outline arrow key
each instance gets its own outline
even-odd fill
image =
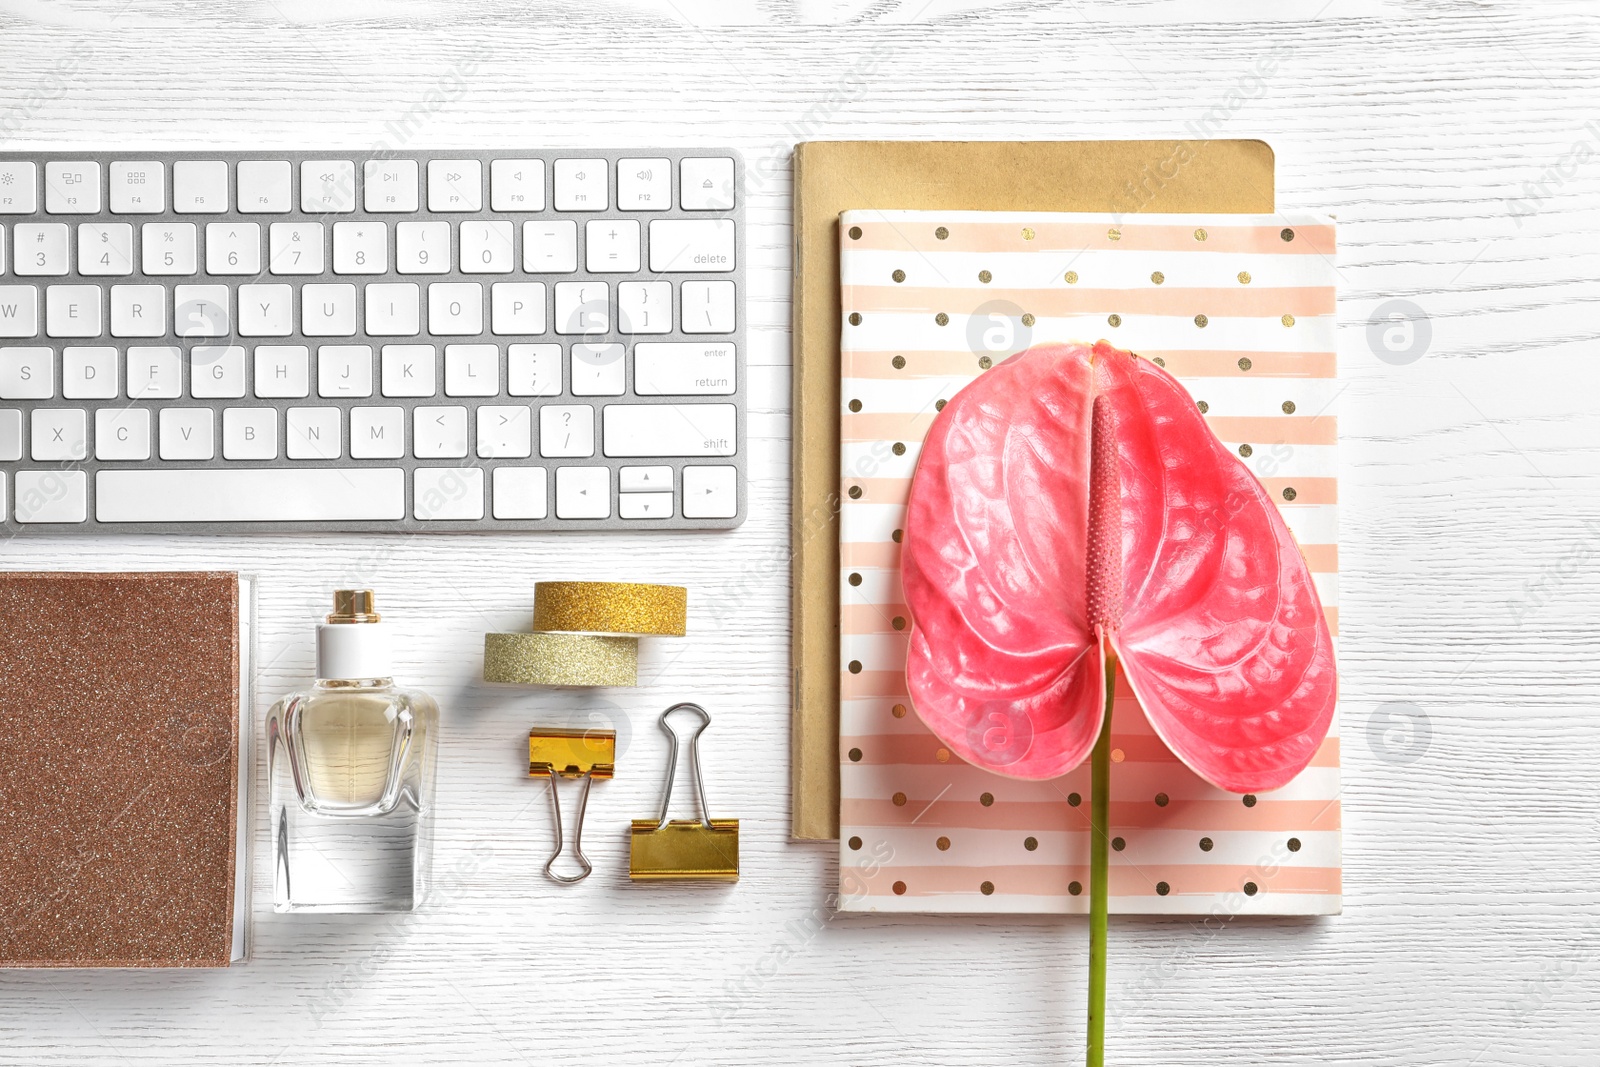
[[[556,516],[562,519],[608,519],[611,513],[610,469],[606,467],[569,467],[559,467],[556,472]]]
[[[728,466],[692,465],[683,469],[683,513],[686,518],[734,518],[738,511],[738,480],[736,467]]]
[[[672,466],[663,465],[659,466],[624,466],[619,469],[619,493],[639,493],[670,492],[674,486],[674,475]]]
[[[619,497],[619,514],[622,519],[666,519],[672,517],[674,508],[673,492],[663,492],[661,493],[622,493]]]

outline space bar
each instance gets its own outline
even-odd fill
[[[387,520],[403,519],[405,512],[405,477],[402,468],[278,468],[100,471],[96,476],[96,517],[99,522],[162,523]]]

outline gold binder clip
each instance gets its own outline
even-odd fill
[[[550,778],[555,830],[555,850],[543,871],[547,877],[567,885],[581,881],[592,872],[592,865],[582,851],[581,838],[589,790],[595,779],[611,779],[614,775],[616,734],[609,730],[548,728],[531,730],[529,736],[529,776]],[[571,876],[558,873],[552,868],[564,850],[564,834],[557,778],[583,779],[573,837],[573,852],[581,872]]]
[[[664,712],[658,722],[671,741],[665,786],[658,818],[632,821],[630,849],[630,879],[637,881],[685,880],[737,881],[739,873],[738,819],[710,819],[698,757],[698,739],[711,722],[709,714],[697,704],[686,702],[673,705]],[[699,803],[700,819],[668,821],[670,799],[677,769],[678,737],[667,722],[674,712],[685,709],[699,715],[702,724],[688,737],[689,765]]]

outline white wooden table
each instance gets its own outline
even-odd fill
[[[1081,921],[833,918],[821,909],[836,869],[832,848],[787,841],[787,604],[789,152],[796,139],[1262,136],[1277,147],[1280,207],[1331,210],[1342,219],[1343,646],[1346,914],[1327,921],[1235,921],[1212,933],[1180,920],[1113,924],[1111,1061],[1121,1064],[1592,1064],[1600,1058],[1600,658],[1600,16],[1592,0],[1237,0],[1207,24],[1182,0],[985,4],[969,0],[597,0],[588,4],[453,0],[266,0],[256,3],[0,0],[0,147],[441,147],[733,144],[750,160],[751,519],[731,536],[148,538],[12,542],[0,567],[237,567],[261,576],[260,705],[310,676],[310,628],[335,585],[372,584],[408,652],[409,676],[445,702],[438,907],[402,918],[279,918],[266,909],[265,834],[257,833],[255,957],[228,972],[0,972],[0,1064],[331,1063],[1038,1064],[1080,1061],[1087,929]],[[610,577],[688,584],[692,637],[650,645],[647,686],[612,703],[486,688],[475,680],[482,632],[525,626],[537,578]],[[629,888],[625,822],[655,809],[665,749],[653,716],[683,697],[703,701],[716,717],[704,753],[714,812],[743,819],[745,877],[735,888]],[[560,889],[538,875],[552,838],[546,793],[519,773],[522,739],[533,722],[587,722],[612,717],[623,738],[622,774],[594,790],[587,845],[599,871],[583,886]],[[1372,341],[1367,321],[1391,298],[1420,309],[1415,337]]]

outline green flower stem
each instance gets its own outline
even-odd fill
[[[1116,653],[1108,648],[1105,662],[1106,694],[1102,727],[1092,753],[1091,811],[1090,946],[1086,1060],[1088,1067],[1104,1067],[1104,1053],[1109,863],[1109,820],[1112,716],[1117,668]]]

